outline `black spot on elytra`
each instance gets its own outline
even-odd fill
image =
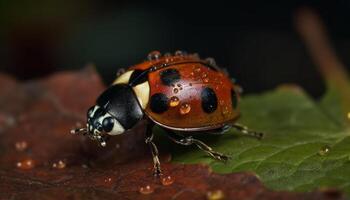
[[[160,78],[163,84],[167,85],[168,86],[169,86],[179,81],[181,77],[180,78],[180,74],[177,69],[169,68],[171,69],[167,69],[161,72],[160,73]]]
[[[237,108],[238,102],[238,98],[236,92],[233,90],[231,90],[231,98],[232,108],[235,109]]]
[[[162,113],[168,110],[168,101],[169,101],[168,97],[164,94],[160,93],[155,93],[157,94],[152,95],[150,101],[150,106],[151,110],[155,113]]]
[[[148,71],[142,70],[140,70],[136,69],[131,75],[129,81],[129,85],[134,86],[135,86],[144,82],[148,80]]]
[[[217,108],[217,97],[213,89],[207,87],[203,89],[201,93],[202,108],[206,113],[210,113],[214,112]]]

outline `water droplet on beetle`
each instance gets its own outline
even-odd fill
[[[144,187],[140,187],[139,192],[142,194],[146,194],[144,195],[150,194],[154,192],[154,188],[152,186],[148,185]]]
[[[202,76],[202,78],[205,78],[209,75],[207,73],[203,73]]]
[[[186,103],[182,104],[181,105],[180,110],[180,114],[184,115],[189,113],[191,109],[191,108],[190,104]]]
[[[207,192],[207,199],[210,200],[221,200],[225,198],[225,196],[222,190],[214,190],[216,191],[211,191]]]
[[[173,91],[175,94],[178,93],[179,90],[176,88],[174,88]]]
[[[35,164],[33,160],[31,159],[25,159],[27,160],[21,161],[16,163],[16,167],[20,169],[24,169],[25,170],[34,168]]]
[[[60,169],[64,169],[66,167],[66,163],[64,161],[60,160],[56,163],[56,162],[52,164],[52,168]]]
[[[201,67],[197,66],[196,66],[194,70],[196,72],[200,72],[201,71]]]
[[[17,151],[23,151],[27,149],[28,145],[26,141],[20,141],[15,143],[15,147]]]
[[[190,75],[193,76],[194,76],[194,72],[191,72]]]
[[[179,98],[175,96],[174,96],[170,98],[170,106],[172,107],[176,107],[180,102]]]
[[[147,57],[148,61],[149,59],[150,61],[159,59],[161,57],[161,53],[158,51],[153,51],[149,53]]]
[[[208,63],[211,65],[216,66],[216,63],[215,59],[214,59],[210,57],[209,57],[205,59],[207,62]]]
[[[226,105],[223,109],[222,114],[225,115],[229,114],[229,111],[227,106]]]
[[[163,177],[161,180],[162,185],[167,186],[173,184],[175,180],[170,176],[165,176],[167,177]]]
[[[203,82],[208,83],[209,81],[209,79],[208,78],[204,78],[203,81]]]
[[[179,50],[175,51],[175,53],[176,56],[181,56],[185,54],[183,51]]]
[[[330,151],[331,147],[328,145],[324,145],[326,146],[321,147],[318,153],[320,156],[324,156],[328,154]]]
[[[198,53],[194,53],[193,55],[192,53],[192,56],[199,59],[200,57]]]

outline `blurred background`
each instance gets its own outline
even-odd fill
[[[335,1],[288,1],[270,2],[254,0],[232,2],[228,4],[217,1],[191,3],[187,1],[123,1],[109,0],[105,1],[87,0],[64,1],[60,0],[13,1],[3,0],[0,4],[0,71],[9,73],[22,80],[38,78],[57,71],[82,68],[89,63],[94,63],[106,83],[110,83],[119,67],[126,67],[144,60],[150,51],[173,52],[178,49],[198,53],[203,57],[214,57],[219,66],[227,68],[232,76],[243,86],[245,93],[255,93],[274,88],[282,83],[295,83],[301,85],[314,97],[320,97],[324,91],[325,86],[320,74],[310,56],[294,25],[295,14],[301,7],[308,6],[319,13],[328,29],[330,39],[340,59],[346,66],[350,66],[350,1],[345,0]]]

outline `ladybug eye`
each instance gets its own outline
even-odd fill
[[[102,123],[103,129],[105,132],[109,132],[112,131],[114,124],[114,119],[112,117],[108,117],[104,119]]]

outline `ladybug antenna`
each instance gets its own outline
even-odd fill
[[[71,134],[81,134],[79,133],[86,134],[87,132],[87,128],[75,128],[77,129],[73,129],[69,132],[71,132]]]

